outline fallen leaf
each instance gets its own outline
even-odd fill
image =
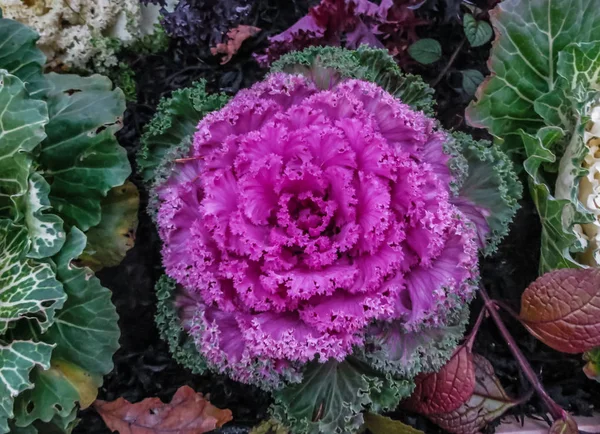
[[[416,386],[412,395],[402,403],[403,408],[425,415],[450,412],[456,409],[469,399],[473,392],[475,385],[475,372],[473,362],[473,355],[469,344],[465,343],[457,348],[447,364],[442,367],[440,371],[426,374],[419,374],[415,379]]]
[[[230,409],[222,410],[215,407],[206,400],[201,393],[197,393],[188,386],[182,386],[177,391],[169,404],[164,403],[158,398],[147,398],[140,402],[133,404],[122,398],[109,402],[98,400],[94,403],[94,408],[101,416],[109,429],[124,434],[200,434],[208,432],[222,426],[233,418]]]
[[[564,418],[555,421],[549,430],[548,434],[579,434],[578,426],[574,419],[567,413]]]
[[[532,334],[547,345],[556,350],[567,353],[582,353],[600,345],[600,269],[594,268],[586,269],[562,269],[549,272],[540,277],[527,288],[522,296],[520,318],[523,323]]]
[[[390,419],[391,418],[368,412],[364,414],[365,422],[364,427],[368,429],[371,434],[426,434],[422,431],[414,428],[400,421]]]
[[[507,410],[518,403],[507,395],[495,374],[492,366],[489,361],[482,356],[475,354],[473,360],[475,371],[475,385],[473,393],[469,399],[454,411],[448,413],[428,415],[428,418],[441,427],[451,433],[458,434],[475,434],[490,422],[500,416]]]
[[[224,43],[220,43],[210,49],[212,55],[223,54],[225,55],[220,64],[225,64],[229,62],[233,56],[240,49],[243,42],[247,39],[257,34],[261,29],[257,27],[245,25],[240,25],[228,31],[227,36],[227,41]]]

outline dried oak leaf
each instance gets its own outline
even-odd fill
[[[257,27],[245,25],[240,25],[227,32],[227,39],[225,43],[218,43],[215,47],[211,47],[211,55],[224,54],[224,58],[222,59],[221,64],[225,64],[228,63],[241,47],[242,43],[247,39],[257,34],[261,29]]]
[[[475,370],[475,385],[473,393],[469,399],[455,410],[449,413],[428,415],[429,419],[450,433],[459,434],[476,434],[487,424],[501,415],[507,410],[518,403],[507,395],[495,374],[492,366],[489,361],[482,356],[475,354],[473,358]]]
[[[473,355],[468,341],[457,348],[448,363],[442,367],[439,372],[418,375],[415,379],[416,386],[412,396],[401,404],[406,409],[425,415],[450,412],[456,409],[469,399],[473,392],[475,385],[475,371],[473,361]]]
[[[522,295],[520,318],[523,323],[532,334],[547,345],[556,350],[567,353],[582,353],[600,345],[600,269],[594,268],[586,269],[562,269],[549,272],[540,277],[529,286]]]
[[[220,427],[232,419],[232,414],[230,410],[222,410],[215,407],[199,393],[187,386],[183,386],[178,389],[170,403],[164,403],[158,398],[147,398],[140,402],[133,404],[122,398],[109,402],[98,400],[94,403],[94,407],[103,419],[109,429],[124,434],[202,434]]]

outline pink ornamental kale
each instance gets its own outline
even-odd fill
[[[474,226],[451,201],[451,177],[443,147],[450,137],[435,129],[435,122],[399,101],[372,82],[350,79],[322,91],[303,76],[273,73],[263,82],[238,93],[223,109],[208,114],[199,124],[188,157],[180,159],[171,177],[157,191],[161,202],[157,217],[166,271],[186,292],[179,299],[186,327],[210,365],[240,381],[276,385],[282,375],[290,379],[300,365],[311,360],[344,359],[357,346],[363,346],[368,327],[374,322],[400,321],[407,330],[418,330],[425,325],[442,325],[447,313],[471,298],[477,273],[477,247]]]

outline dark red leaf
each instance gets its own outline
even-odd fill
[[[420,374],[415,378],[416,386],[414,391],[410,398],[402,403],[403,407],[412,411],[425,415],[450,412],[458,408],[472,395],[475,385],[475,372],[473,362],[473,356],[469,345],[465,343],[457,348],[453,355],[446,365],[438,373]]]
[[[456,434],[476,434],[487,424],[500,416],[507,410],[518,403],[507,395],[495,374],[492,365],[482,356],[475,354],[473,358],[476,380],[473,393],[469,399],[455,410],[449,413],[428,415],[428,418],[448,432]]]
[[[531,284],[525,291],[522,296],[520,317],[522,322],[535,337],[556,350],[568,353],[582,353],[600,345],[600,269],[594,268],[586,269],[564,269],[552,271],[543,275]]]
[[[111,431],[117,431],[122,434],[202,434],[216,429],[232,419],[232,414],[230,410],[222,410],[215,407],[200,394],[187,386],[183,386],[177,390],[170,404],[163,403],[159,398],[148,398],[138,403],[133,404],[122,398],[109,402],[98,400],[93,405]]]

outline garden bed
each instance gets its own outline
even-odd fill
[[[147,194],[142,183],[134,176],[143,197],[135,246],[120,266],[100,272],[102,283],[113,290],[113,300],[120,315],[121,347],[115,357],[115,370],[107,377],[99,395],[99,399],[112,400],[122,396],[133,402],[149,396],[158,396],[167,402],[178,387],[187,384],[204,393],[209,393],[215,405],[233,410],[234,420],[219,432],[242,433],[266,417],[270,401],[268,395],[253,387],[241,385],[222,376],[194,376],[173,361],[166,345],[159,337],[154,321],[156,301],[154,285],[161,272],[160,244],[153,225],[144,210]],[[276,0],[261,0],[262,11],[255,25],[267,30],[257,38],[250,40],[228,64],[222,65],[200,48],[188,48],[173,41],[165,53],[147,56],[128,53],[124,58],[134,71],[138,89],[136,102],[129,102],[123,129],[119,134],[120,143],[127,148],[132,164],[144,126],[150,119],[160,98],[201,78],[208,80],[208,89],[234,94],[238,89],[247,87],[261,79],[265,73],[251,55],[264,49],[267,34],[276,34],[287,28],[307,11],[309,3],[297,0],[283,11],[279,10]],[[522,291],[538,276],[539,238],[540,229],[539,218],[526,192],[510,233],[500,247],[498,254],[483,260],[482,269],[483,281],[493,298],[501,299],[518,311]],[[586,377],[581,369],[583,365],[580,355],[568,355],[554,351],[535,339],[522,326],[508,320],[510,330],[550,394],[563,408],[578,415],[589,416],[600,404],[600,387]],[[490,43],[478,48],[463,48],[435,87],[438,115],[445,127],[470,132],[485,138],[483,130],[469,129],[464,120],[464,111],[471,98],[465,96],[456,80],[460,70],[475,69],[485,74]],[[426,81],[435,82],[462,39],[462,25],[454,16],[446,17],[443,7],[438,10],[430,9],[422,12],[427,23],[417,29],[420,36],[434,38],[442,42],[443,59],[433,65],[424,66],[410,60],[404,68],[409,72],[422,75]],[[531,389],[492,321],[483,322],[474,350],[488,358],[509,395],[516,397],[528,393]],[[75,433],[97,434],[109,432],[95,411],[88,409]],[[544,412],[542,403],[534,396],[527,404],[515,407],[508,412],[520,418],[525,415],[538,416]],[[415,416],[404,418],[429,434],[443,432],[424,418]],[[473,305],[472,313],[473,321],[482,306],[478,299]]]

